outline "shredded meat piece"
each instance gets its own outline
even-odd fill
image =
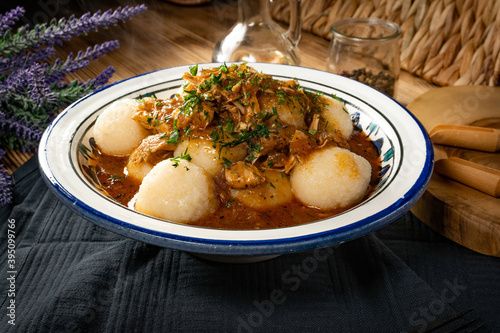
[[[328,144],[333,144],[341,148],[348,149],[349,151],[350,147],[348,141],[346,140],[341,131],[337,130],[336,132],[330,133],[325,131],[320,133],[318,136],[318,140],[321,148],[322,147],[328,142],[330,143]]]
[[[182,78],[190,83],[194,86],[196,86],[199,82],[199,78],[200,77],[196,78],[191,74],[187,72],[182,76]]]
[[[272,130],[268,137],[263,137],[259,138],[260,140],[261,149],[259,152],[259,156],[267,155],[271,152],[277,150],[287,147],[292,139],[293,135],[295,131],[295,126],[273,126],[271,130]]]
[[[251,164],[246,163],[242,161],[238,161],[225,170],[225,177],[227,184],[231,187],[240,189],[244,188],[255,187],[265,182],[265,178],[258,168]]]
[[[173,129],[173,122],[170,121],[176,108],[182,105],[182,99],[178,96],[170,100],[163,100],[151,97],[147,97],[140,100],[134,110],[134,114],[132,118],[140,123],[144,127],[158,133],[170,133]]]
[[[189,128],[193,131],[202,131],[211,123],[214,118],[216,111],[211,102],[202,100],[186,101],[185,97],[178,95],[171,99],[165,100],[149,97],[141,99],[135,108],[133,118],[146,128],[156,133],[162,133],[168,136],[175,130],[183,130]]]
[[[168,144],[162,134],[157,134],[149,136],[142,141],[138,148],[136,148],[129,158],[129,163],[133,163],[137,164],[143,161],[154,164],[163,159],[166,153],[175,150],[176,146],[172,144]]]
[[[215,110],[211,103],[204,101],[200,101],[191,111],[185,112],[179,109],[175,110],[174,115],[174,122],[176,118],[177,120],[176,128],[183,129],[187,128],[191,126],[196,129],[203,129],[207,127],[211,122],[214,118]]]
[[[286,161],[285,166],[285,173],[288,174],[293,168],[296,165],[300,162],[298,155],[290,155]]]
[[[296,130],[290,143],[290,153],[303,156],[308,154],[317,148],[318,146],[315,140],[302,131]]]
[[[285,167],[286,163],[288,160],[288,155],[283,152],[279,152],[275,151],[268,154],[267,159],[265,165],[266,165],[271,168],[281,168]]]
[[[312,116],[312,120],[310,125],[309,126],[309,130],[316,131],[318,130],[320,121],[320,114],[315,114]]]

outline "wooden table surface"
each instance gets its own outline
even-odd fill
[[[73,38],[58,50],[58,56],[65,58],[70,51],[84,50],[88,47],[111,40],[118,40],[121,47],[94,61],[86,68],[75,73],[70,77],[86,80],[94,77],[110,65],[114,67],[116,71],[112,78],[112,83],[137,75],[165,68],[183,65],[210,62],[215,43],[225,35],[237,19],[237,1],[223,0],[213,0],[206,4],[191,6],[178,5],[167,1],[152,0],[144,2],[148,10],[124,23],[83,36]],[[48,13],[46,8],[36,7],[29,7],[26,15],[28,19],[40,16],[41,11],[59,18],[75,14],[77,17],[86,12],[104,11],[119,6],[132,6],[142,3],[132,0],[113,1],[109,0],[88,0],[84,2],[67,0],[67,4],[52,8],[52,13]],[[330,41],[303,31],[299,46],[301,57],[301,66],[323,70]],[[401,104],[406,105],[419,95],[437,87],[402,70],[395,98]],[[13,171],[28,160],[33,155],[14,151],[8,151],[2,163],[8,170]]]

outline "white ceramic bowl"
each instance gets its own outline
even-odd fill
[[[352,209],[330,218],[298,226],[267,230],[220,230],[199,227],[170,222],[142,214],[120,205],[101,194],[86,171],[91,129],[97,117],[107,105],[121,98],[136,97],[151,93],[160,98],[169,98],[183,83],[181,76],[189,70],[189,66],[171,68],[134,77],[109,86],[77,101],[62,112],[45,132],[41,140],[38,157],[44,178],[57,197],[82,216],[105,228],[125,236],[148,243],[186,251],[218,261],[242,262],[261,260],[282,254],[324,247],[348,241],[367,234],[391,222],[409,210],[422,195],[429,181],[433,166],[433,152],[431,143],[424,129],[411,113],[391,98],[359,82],[326,72],[294,66],[257,63],[249,65],[277,79],[296,78],[305,89],[330,95],[334,94],[345,101],[354,123],[362,128],[378,147],[382,161],[382,175],[378,187],[370,197]],[[200,69],[216,67],[221,64],[199,64]]]

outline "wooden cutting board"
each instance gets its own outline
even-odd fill
[[[500,257],[500,199],[489,195],[439,175],[434,172],[427,190],[422,197],[412,209],[413,213],[422,221],[436,231],[448,238],[470,249],[483,254]],[[438,88],[423,94],[406,106],[420,121],[428,132],[435,126],[440,124],[468,125],[500,128],[500,87],[468,86]],[[490,153],[438,145],[434,144],[435,160],[455,156],[500,170],[500,153]]]

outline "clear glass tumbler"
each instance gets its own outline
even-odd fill
[[[392,22],[376,18],[350,18],[337,21],[331,26],[332,40],[326,64],[326,70],[338,74],[363,82],[390,96],[394,96],[396,83],[400,70],[400,49],[398,41],[401,35],[401,30],[399,26]]]

